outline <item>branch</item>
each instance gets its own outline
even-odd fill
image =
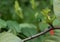
[[[60,29],[60,26],[56,26],[58,27],[51,28],[51,27],[37,34],[32,36],[22,40],[24,41],[22,42],[25,42],[29,40],[33,39],[45,34],[51,30]]]

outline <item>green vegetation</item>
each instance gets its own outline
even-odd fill
[[[24,39],[36,34],[40,32],[45,30],[46,28],[47,30],[50,25],[56,26],[57,24],[57,26],[60,25],[60,21],[57,19],[55,14],[54,13],[53,7],[54,9],[53,4],[53,0],[0,0],[0,42],[23,42]],[[41,36],[31,40],[25,41],[28,42],[60,42],[60,30],[54,30],[55,34],[54,35],[50,35],[50,33],[49,32]]]

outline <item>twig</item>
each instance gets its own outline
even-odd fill
[[[33,39],[45,34],[51,30],[52,28],[51,27],[37,34],[32,36],[22,40],[24,41],[22,42],[25,42],[29,40]],[[53,30],[58,29],[60,29],[60,27],[54,27]]]

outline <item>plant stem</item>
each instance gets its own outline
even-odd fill
[[[51,30],[52,28],[51,27],[37,34],[32,36],[22,40],[24,41],[22,42],[25,42],[32,39],[36,38],[45,34]],[[56,27],[54,27],[53,30],[58,29],[60,29],[60,26]]]

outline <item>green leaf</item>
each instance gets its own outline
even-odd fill
[[[18,1],[17,0],[15,1],[15,5],[14,8],[15,6],[15,11],[19,17],[23,19],[24,17],[23,16],[22,9],[19,5]]]
[[[49,25],[47,23],[43,22],[40,23],[40,29],[42,30],[46,30],[44,29],[48,28]]]
[[[22,24],[20,24],[20,28],[22,28],[21,31],[21,32],[27,36],[28,37],[32,36],[38,33],[35,25],[26,23]],[[44,40],[42,40],[43,36],[42,36],[28,41],[26,42],[39,42]]]
[[[56,19],[53,21],[53,25],[60,25],[60,21],[57,19]]]
[[[34,10],[36,8],[36,4],[35,0],[30,0],[31,5]]]
[[[1,19],[0,20],[0,28],[5,28],[7,25],[5,21]]]
[[[36,28],[36,26],[30,23],[31,24],[27,23],[23,23],[19,25],[20,29],[25,28]]]
[[[37,31],[36,32],[36,27],[32,24],[20,24],[21,31],[27,36],[31,36],[32,35],[36,33]],[[34,33],[34,32],[35,32],[35,33]]]
[[[0,42],[23,42],[21,39],[11,33],[3,32],[5,33],[1,33],[0,36]]]
[[[11,32],[15,34],[18,32],[21,32],[19,26],[19,24],[15,21],[7,21],[7,24],[8,28],[12,30]]]
[[[60,0],[53,0],[53,4],[54,12],[58,20],[60,20]]]

